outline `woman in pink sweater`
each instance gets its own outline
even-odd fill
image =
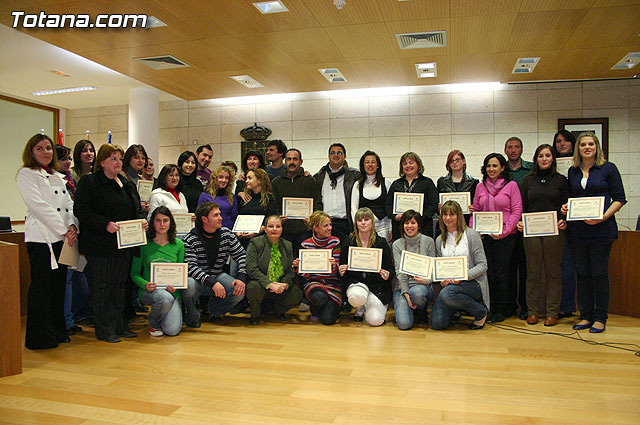
[[[481,170],[484,180],[478,184],[475,193],[473,204],[475,212],[499,211],[503,212],[503,225],[502,232],[498,234],[483,234],[483,243],[488,265],[488,276],[491,301],[491,311],[488,318],[493,322],[501,322],[510,315],[508,301],[510,292],[516,290],[516,282],[509,282],[509,263],[515,240],[515,234],[517,230],[517,224],[521,217],[522,211],[522,203],[520,191],[516,182],[510,179],[505,158],[500,153],[490,153],[484,160]]]

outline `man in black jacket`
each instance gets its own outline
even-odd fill
[[[331,217],[332,225],[332,235],[344,240],[353,229],[353,225],[351,216],[351,195],[354,184],[360,175],[360,172],[354,168],[349,167],[346,161],[346,148],[340,143],[332,143],[329,148],[329,162],[324,166],[314,176],[321,192],[322,204],[325,212]]]

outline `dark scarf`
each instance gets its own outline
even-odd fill
[[[331,180],[331,189],[335,189],[337,185],[337,179],[341,176],[345,174],[346,170],[346,164],[340,168],[337,172],[333,172],[328,162],[326,165],[322,167],[321,172],[326,171],[328,175]]]

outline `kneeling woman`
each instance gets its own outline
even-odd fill
[[[332,229],[331,218],[324,211],[316,211],[308,218],[308,225],[313,232],[313,236],[301,243],[303,249],[331,249],[332,255],[330,259],[331,267],[331,273],[307,273],[301,274],[305,295],[311,304],[310,308],[312,319],[319,320],[327,326],[336,323],[342,304],[342,289],[338,272],[338,266],[341,247],[339,238],[331,235]],[[297,269],[300,263],[299,258],[293,261],[293,266]]]
[[[273,215],[268,217],[266,223],[265,234],[251,239],[247,252],[246,261],[249,280],[246,290],[247,298],[250,304],[251,317],[249,322],[253,325],[258,325],[261,312],[262,303],[265,299],[270,300],[277,316],[281,321],[286,319],[285,312],[299,304],[302,298],[302,293],[296,283],[296,275],[292,266],[293,260],[293,250],[290,242],[282,238],[282,222],[279,216]]]
[[[139,286],[139,296],[142,303],[151,306],[151,310],[149,314],[149,331],[151,336],[160,336],[164,334],[174,336],[178,334],[182,327],[182,311],[179,292],[172,285],[165,288],[158,288],[156,283],[150,281],[150,275],[151,263],[183,263],[185,250],[183,242],[176,238],[176,224],[170,210],[164,206],[158,206],[151,214],[147,245],[141,247],[139,256],[133,256],[130,275],[134,283]]]
[[[420,233],[420,224],[422,220],[421,214],[413,210],[408,210],[401,215],[400,226],[402,237],[394,242],[392,248],[399,287],[393,291],[394,308],[397,326],[401,330],[407,330],[412,328],[414,323],[414,315],[421,315],[425,320],[427,315],[427,306],[434,296],[434,291],[431,285],[431,280],[416,276],[410,276],[400,271],[402,251],[406,251],[426,256],[435,257],[435,246],[432,238]]]
[[[343,278],[343,287],[347,288],[346,293],[349,303],[356,309],[354,319],[357,323],[364,321],[371,326],[379,326],[384,323],[388,306],[392,298],[391,284],[390,284],[394,269],[391,251],[385,239],[377,235],[374,222],[375,217],[372,211],[367,207],[358,209],[355,215],[355,227],[354,231],[343,245],[341,251],[339,271]],[[382,249],[382,268],[377,273],[348,270],[348,254],[350,246]]]
[[[441,281],[442,288],[433,308],[431,318],[432,328],[437,330],[449,328],[453,314],[463,310],[475,317],[470,329],[483,329],[490,306],[487,273],[487,262],[481,238],[477,232],[467,227],[460,205],[454,201],[446,201],[442,207],[440,226],[442,234],[436,239],[436,257],[443,257],[466,256],[468,264],[468,280],[462,281],[452,279]]]

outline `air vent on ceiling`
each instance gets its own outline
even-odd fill
[[[328,81],[332,83],[339,82],[346,82],[347,80],[339,70],[340,69],[334,68],[329,68],[327,69],[318,69],[318,70]]]
[[[512,74],[517,74],[532,73],[537,65],[541,57],[531,57],[529,58],[518,58],[512,70]]]
[[[617,70],[622,69],[622,70],[634,68],[640,61],[640,52],[630,52],[626,55],[610,69]]]
[[[410,33],[396,34],[396,36],[400,49],[438,48],[447,46],[446,31],[433,31],[431,32]]]
[[[163,55],[165,56],[160,56],[141,58],[136,58],[137,61],[156,70],[190,67],[190,65],[180,60],[173,56],[169,55]]]

